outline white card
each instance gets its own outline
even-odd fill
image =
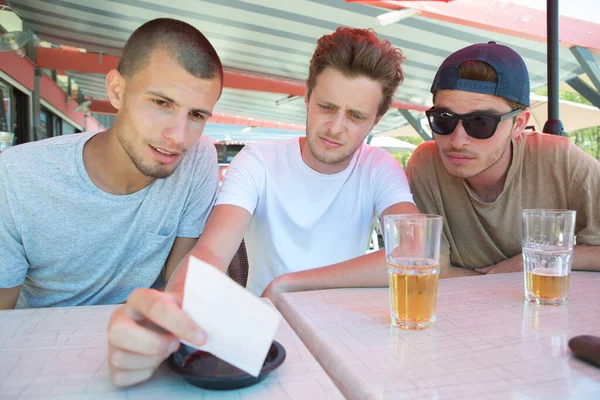
[[[188,313],[197,324],[206,331],[208,338],[207,343],[199,349],[209,352],[255,377],[259,374],[278,327],[281,318],[278,312],[211,265],[194,257],[190,256],[184,290],[183,310]]]

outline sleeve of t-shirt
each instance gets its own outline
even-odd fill
[[[265,167],[259,152],[252,144],[248,144],[236,155],[226,171],[224,179],[216,201],[215,205],[233,205],[244,208],[251,214],[253,214],[258,202],[259,197],[264,179]]]
[[[177,237],[198,238],[203,230],[215,200],[219,182],[216,150],[210,139],[202,137],[198,151],[198,160],[191,181],[194,186],[181,218],[177,232]]]
[[[414,203],[407,179],[404,171],[396,159],[387,152],[381,152],[381,154],[374,163],[375,169],[374,189],[375,209],[380,216],[388,207],[398,203],[405,202]]]
[[[429,214],[442,215],[434,198],[433,191],[430,185],[434,178],[428,178],[426,169],[431,168],[431,163],[426,160],[423,154],[425,150],[417,148],[411,157],[408,163],[406,172],[411,191],[413,195],[416,206],[422,213]],[[441,242],[441,254],[450,255],[450,245],[443,228]],[[448,223],[444,220],[444,224]]]
[[[1,156],[0,159],[0,288],[9,288],[21,285],[24,281],[29,267],[29,263],[26,256],[19,228],[19,208],[17,199],[5,165]]]
[[[577,211],[575,232],[576,238],[577,245],[589,245],[600,246],[600,163],[594,159],[574,144],[570,143],[570,151],[569,162],[573,174],[570,180],[571,186],[569,192],[569,208]]]

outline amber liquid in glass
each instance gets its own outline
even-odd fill
[[[432,260],[412,260],[401,264],[388,263],[389,270],[392,323],[405,329],[423,329],[435,323],[439,275],[439,266]]]
[[[567,297],[569,293],[570,279],[570,274],[562,275],[553,274],[552,271],[540,271],[540,268],[526,274],[527,290],[534,296],[542,301],[553,300],[561,300]]]

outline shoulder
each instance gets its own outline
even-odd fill
[[[532,132],[524,135],[520,139],[523,143],[528,157],[535,158],[552,164],[560,162],[557,166],[569,167],[580,164],[585,164],[594,165],[598,163],[594,158],[581,149],[568,137]]]
[[[205,135],[202,135],[194,147],[197,153],[213,155],[213,153],[216,157],[216,148],[212,140],[209,136]]]
[[[434,159],[438,154],[437,145],[434,140],[430,140],[423,143],[418,146],[413,153],[411,157],[411,162],[413,161],[417,162],[421,162]]]
[[[538,132],[526,132],[518,139],[522,141],[527,151],[538,155],[543,154],[555,153],[564,154],[571,146],[571,141],[568,137],[547,134]]]
[[[202,135],[198,141],[192,146],[185,157],[183,162],[189,165],[191,169],[195,170],[199,169],[203,169],[209,166],[217,166],[217,157],[216,148],[210,136]]]
[[[275,167],[288,160],[295,154],[300,154],[298,138],[287,140],[271,140],[248,143],[235,158],[233,162],[257,162],[266,166]]]
[[[522,138],[525,148],[525,158],[529,164],[538,165],[544,170],[549,170],[561,176],[569,176],[576,181],[581,181],[593,176],[595,179],[600,176],[600,163],[595,159],[580,148],[568,137],[538,133],[529,133]]]
[[[411,156],[407,164],[407,174],[409,181],[413,181],[412,177],[418,175],[422,176],[432,175],[436,175],[441,171],[445,171],[445,168],[440,160],[436,142],[432,140],[433,141],[428,141],[421,144],[417,147]]]
[[[253,152],[262,155],[263,157],[267,157],[274,154],[288,153],[294,150],[294,146],[299,148],[299,139],[297,138],[287,140],[268,140],[250,143],[246,145],[242,151]]]
[[[363,143],[358,149],[359,154],[359,158],[364,159],[370,159],[368,160],[375,159],[387,158],[389,157],[393,158],[389,152],[383,148]]]
[[[368,165],[372,166],[376,168],[387,166],[391,163],[400,165],[399,164],[394,156],[385,149],[380,147],[372,146],[364,143],[357,149],[357,163],[360,165]]]
[[[0,163],[4,165],[8,168],[13,167],[22,167],[26,165],[37,166],[52,161],[52,154],[63,157],[69,152],[77,147],[81,140],[87,140],[95,134],[82,133],[77,134],[60,136],[14,146],[3,152],[0,156]]]

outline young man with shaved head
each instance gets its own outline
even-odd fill
[[[180,260],[194,245],[202,230],[214,200],[218,184],[216,152],[212,142],[201,134],[221,93],[223,76],[221,63],[213,47],[197,29],[183,22],[169,19],[157,19],[144,24],[131,35],[124,48],[118,68],[107,75],[106,89],[111,102],[118,112],[115,124],[104,132],[63,136],[13,147],[0,155],[0,308],[68,306],[119,303],[125,301],[134,288],[159,286],[163,275],[167,279]]]

